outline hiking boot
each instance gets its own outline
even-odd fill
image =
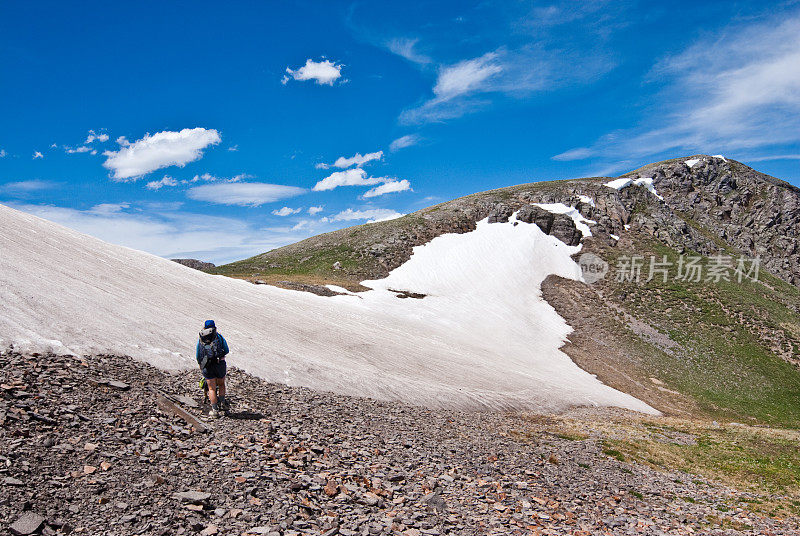
[[[226,397],[221,397],[219,403],[220,408],[223,412],[227,414],[229,412],[230,408],[230,404]]]
[[[214,404],[211,409],[209,413],[209,416],[213,418],[219,418],[221,415],[219,404]]]

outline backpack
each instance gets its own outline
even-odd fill
[[[200,353],[201,363],[205,364],[201,367],[204,368],[209,365],[217,365],[220,359],[224,354],[223,348],[218,334],[210,344],[205,344],[200,340]]]

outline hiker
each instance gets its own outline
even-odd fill
[[[227,412],[230,407],[226,398],[226,388],[225,384],[226,368],[225,356],[229,353],[229,348],[225,339],[218,333],[213,320],[205,320],[204,328],[200,331],[196,351],[196,358],[208,388],[208,395],[211,406],[210,416],[219,417],[221,411]]]

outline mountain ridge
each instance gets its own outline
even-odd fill
[[[598,221],[602,240],[611,234],[622,235],[633,216],[636,202],[657,206],[654,198],[632,194],[637,188],[615,191],[603,185],[617,177],[590,177],[528,183],[475,193],[431,206],[394,220],[351,227],[319,235],[239,261],[216,267],[208,272],[241,277],[268,277],[274,273],[288,276],[303,263],[314,264],[302,274],[357,284],[357,280],[382,277],[408,259],[414,246],[423,244],[439,234],[468,232],[474,229],[477,221],[490,216],[505,218],[511,211],[533,203],[562,203],[575,207],[587,218],[606,216]],[[643,222],[648,232],[656,233],[671,246],[680,246],[705,254],[716,252],[720,246],[684,220],[700,218],[702,224],[737,240],[735,244],[741,252],[764,254],[765,267],[792,284],[800,284],[800,253],[796,242],[780,240],[782,232],[790,239],[797,239],[800,226],[800,189],[776,178],[756,171],[736,161],[707,155],[697,155],[648,164],[619,177],[652,176],[654,187],[666,193],[666,207],[674,207],[673,212],[659,213],[653,221]],[[765,221],[746,221],[714,225],[703,211],[717,209],[721,217],[744,216],[749,203],[767,214]],[[763,205],[752,190],[757,188],[759,180],[772,190],[765,197],[769,199],[784,197],[784,207],[773,204]],[[342,270],[333,271],[337,251],[330,251],[330,266],[308,254],[328,247],[334,249],[338,245]],[[775,235],[762,251],[756,251],[756,233],[777,225]],[[596,207],[591,206],[580,198],[593,194]],[[673,222],[675,211],[687,212]],[[685,162],[698,161],[691,168]],[[783,258],[788,250],[789,262]]]
[[[595,253],[609,264],[609,275],[592,285],[550,276],[542,284],[542,295],[574,329],[564,350],[575,362],[607,384],[630,394],[669,414],[692,415],[800,425],[800,384],[797,367],[800,362],[800,299],[797,240],[800,223],[800,189],[732,160],[702,154],[649,164],[620,176],[624,178],[651,178],[655,194],[635,184],[616,190],[605,185],[620,178],[600,177],[531,183],[481,192],[429,207],[395,220],[353,227],[321,235],[216,269],[216,273],[281,285],[280,281],[322,286],[330,283],[358,291],[361,280],[381,278],[410,259],[415,247],[445,233],[470,233],[481,219],[502,222],[523,208],[530,213],[532,203],[561,203],[574,207],[582,217],[597,223],[590,225],[592,236],[581,241],[583,253]],[[728,257],[734,266],[739,257],[760,257],[759,281],[703,281],[658,280],[646,282],[649,257],[660,260],[666,255],[674,272],[681,258],[700,257],[705,267],[715,258]],[[641,255],[644,274],[641,282],[616,281],[614,271],[623,259]],[[550,215],[568,229],[565,236],[576,236],[571,218]]]

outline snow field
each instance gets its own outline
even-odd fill
[[[541,297],[540,283],[551,273],[578,280],[581,272],[570,256],[580,250],[543,233],[535,224],[480,222],[475,232],[441,236],[415,249],[411,259],[382,280],[364,282],[373,291],[330,298],[209,275],[145,253],[110,244],[0,205],[0,345],[21,349],[80,354],[109,353],[127,355],[167,369],[195,368],[194,348],[203,320],[213,318],[231,345],[229,364],[271,381],[346,394],[409,402],[434,407],[517,410],[558,411],[574,405],[618,406],[650,413],[658,413],[641,401],[605,385],[578,367],[560,350],[572,328]],[[399,299],[390,289],[426,294],[424,299]]]

